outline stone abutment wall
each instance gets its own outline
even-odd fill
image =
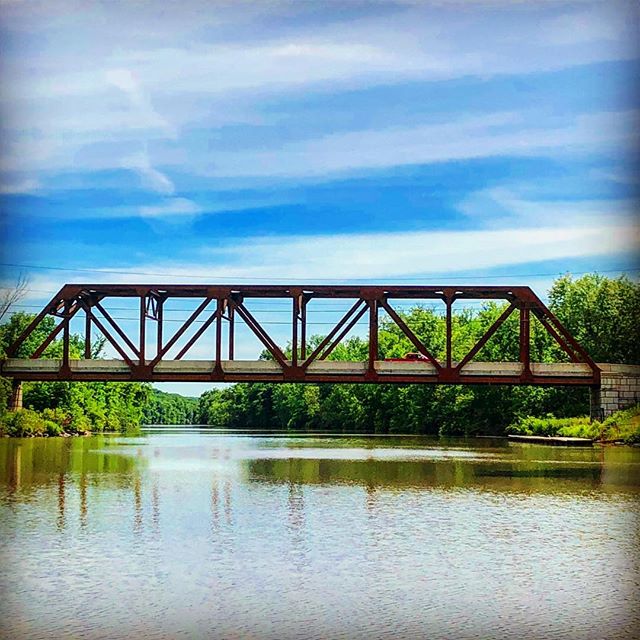
[[[621,409],[625,409],[640,403],[640,365],[629,365],[597,363],[601,370],[601,389],[592,391],[591,398],[591,418],[602,419]]]

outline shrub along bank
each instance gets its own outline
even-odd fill
[[[46,409],[40,412],[29,409],[22,409],[18,411],[6,413],[0,417],[0,435],[17,437],[83,435],[89,433],[87,418],[81,420],[75,419],[73,415],[61,409]]]
[[[591,422],[588,417],[564,418],[556,418],[550,415],[542,418],[528,416],[518,420],[507,428],[507,433],[521,435],[572,437],[587,438],[604,442],[621,442],[627,444],[640,444],[640,405],[629,409],[616,412],[602,422],[596,421]]]
[[[30,437],[35,436],[82,435],[94,432],[129,432],[137,430],[141,424],[192,424],[197,418],[198,400],[160,391],[147,384],[129,383],[93,383],[30,383],[24,385],[24,404],[27,408],[14,412],[5,411],[0,417],[0,436]]]

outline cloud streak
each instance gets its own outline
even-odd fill
[[[269,239],[254,238],[248,243],[223,249],[217,255],[225,260],[216,271],[222,276],[269,278],[286,278],[295,275],[295,279],[384,279],[461,271],[465,272],[539,262],[637,251],[640,247],[638,227],[602,225],[584,228],[560,227],[475,231],[357,234]]]
[[[546,261],[569,261],[573,259],[634,253],[640,249],[640,230],[636,223],[629,221],[625,224],[610,225],[604,224],[582,227],[557,225],[544,227],[442,232],[404,232],[353,234],[334,234],[321,236],[253,237],[231,241],[214,248],[204,244],[193,248],[194,260],[139,263],[130,269],[121,266],[107,267],[89,275],[79,272],[75,281],[116,282],[136,282],[144,273],[147,280],[159,283],[178,282],[228,281],[233,279],[286,281],[377,280],[381,282],[393,282],[395,278],[418,277],[426,273],[436,279],[438,274],[487,272],[497,268],[529,265]],[[65,275],[67,282],[73,276]]]
[[[614,226],[623,226],[638,218],[640,207],[635,199],[592,199],[560,200],[546,199],[532,200],[525,197],[517,189],[505,187],[492,187],[471,194],[460,203],[457,208],[469,217],[470,221],[476,225],[485,225],[493,227],[518,226],[526,227],[543,226],[555,226],[560,220],[563,226],[588,227],[605,223]]]
[[[326,136],[312,140],[292,143],[270,151],[222,152],[217,155],[215,166],[209,173],[216,176],[245,176],[298,177],[417,164],[425,164],[499,156],[549,155],[597,149],[633,150],[638,140],[638,111],[612,113],[580,114],[570,119],[555,123],[535,124],[533,113],[494,113],[480,116],[464,117],[446,122],[415,127],[366,130]]]

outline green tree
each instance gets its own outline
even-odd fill
[[[640,284],[632,281],[625,276],[613,279],[597,274],[587,274],[576,280],[569,275],[564,276],[555,281],[549,293],[550,308],[571,334],[587,351],[596,362],[626,363],[631,364],[640,362],[640,325],[638,321],[640,314]]]

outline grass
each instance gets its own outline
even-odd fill
[[[589,438],[603,442],[622,442],[626,444],[640,444],[640,404],[631,408],[614,413],[603,421],[590,421],[589,417],[563,418],[556,418],[551,415],[541,418],[529,416],[521,418],[507,428],[508,434]]]

